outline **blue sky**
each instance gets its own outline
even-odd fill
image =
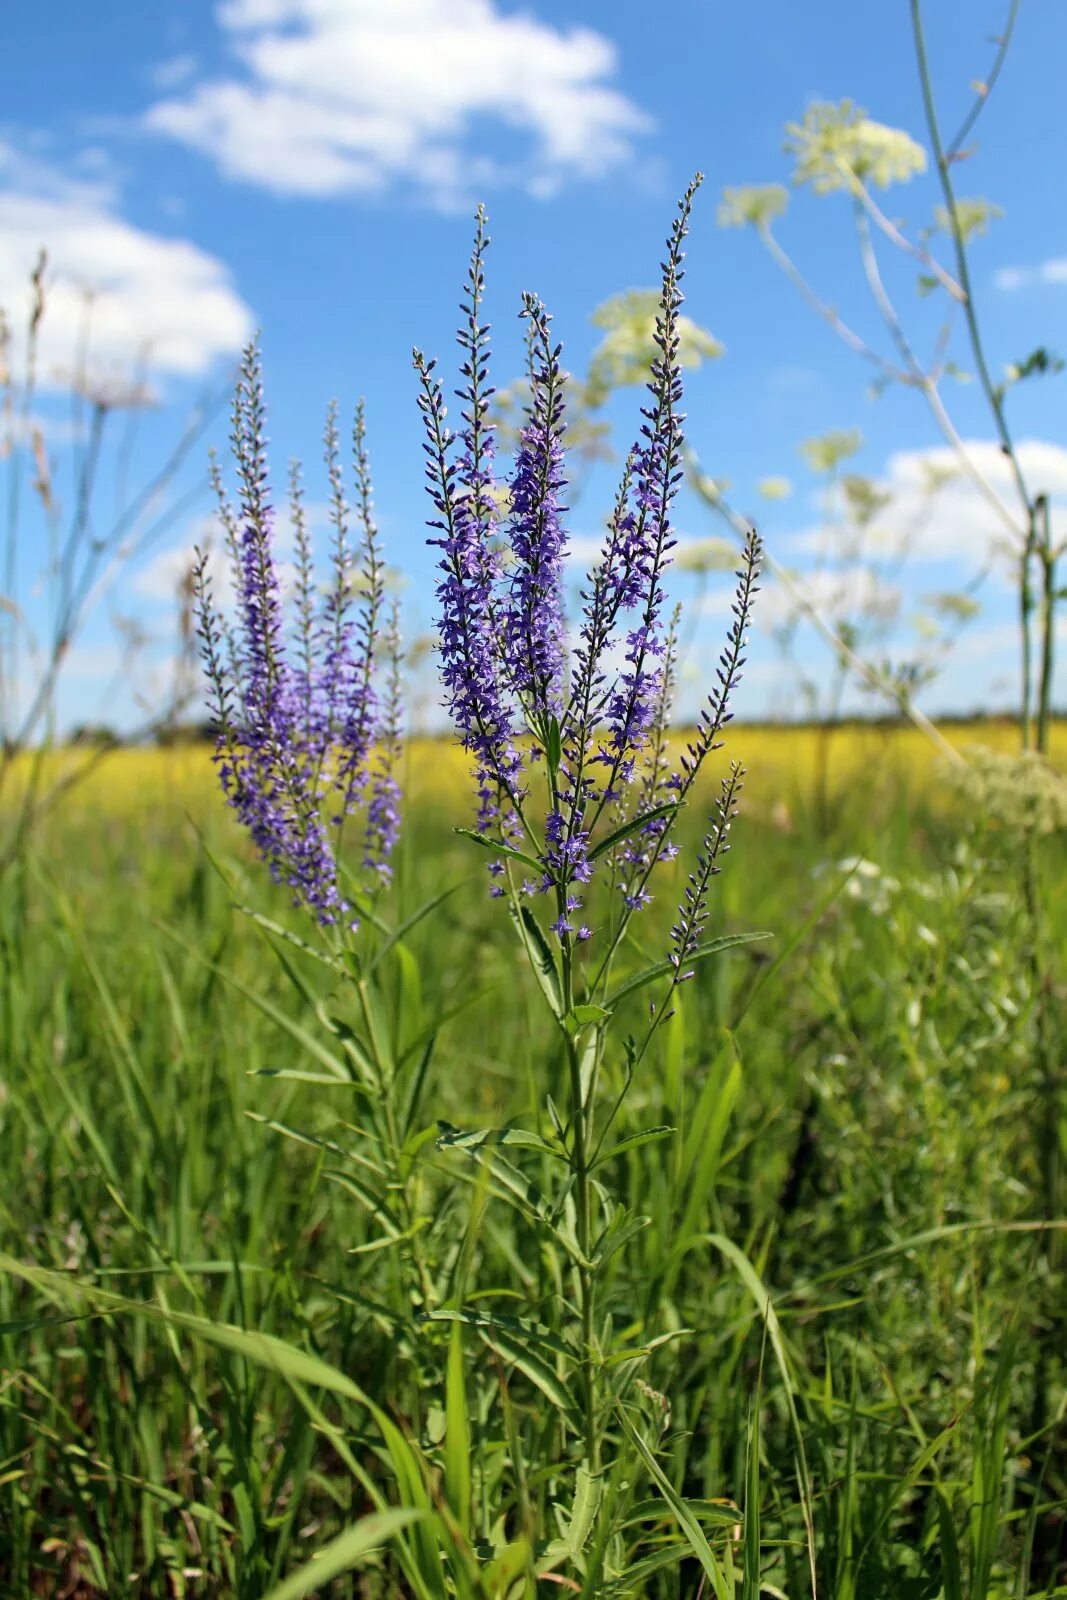
[[[379,512],[393,562],[405,571],[409,633],[430,626],[432,565],[426,548],[411,344],[449,356],[475,201],[491,212],[490,308],[501,385],[519,369],[518,293],[536,288],[552,309],[570,368],[582,371],[600,336],[588,316],[610,294],[652,285],[675,199],[696,167],[707,175],[690,239],[687,311],[726,347],[688,383],[689,434],[703,461],[817,600],[842,614],[880,594],[898,619],[876,653],[907,651],[924,595],[961,586],[986,566],[998,517],[961,476],[925,505],[919,489],[926,466],[945,464],[945,443],[919,393],[895,389],[871,399],[868,369],[804,304],[750,231],[715,226],[723,186],[789,180],[782,125],[817,100],[853,99],[874,119],[925,141],[906,5],[678,0],[669,8],[570,0],[186,0],[180,5],[56,3],[15,7],[5,24],[5,100],[0,119],[0,294],[21,343],[28,270],[41,243],[52,259],[36,412],[54,458],[55,491],[68,516],[76,494],[69,476],[77,421],[62,390],[78,348],[83,287],[95,287],[89,362],[95,382],[116,386],[151,341],[150,379],[156,401],[124,453],[120,418],[100,472],[98,525],[105,528],[122,460],[130,483],[151,475],[196,398],[225,384],[235,350],[253,327],[261,328],[278,481],[291,454],[305,459],[311,498],[321,497],[318,445],[325,402],[366,397]],[[1064,149],[1058,76],[1067,48],[1067,16],[1057,0],[1023,0],[1011,54],[956,177],[960,193],[985,195],[1004,210],[972,248],[974,289],[995,375],[1038,346],[1067,349],[1067,233],[1060,191]],[[61,716],[132,723],[157,691],[174,644],[174,582],[211,506],[196,496],[209,439],[226,440],[222,416],[192,451],[173,485],[178,509],[139,558],[104,570],[99,598],[72,654]],[[894,494],[874,575],[832,573],[812,574],[837,535],[797,445],[828,428],[861,428],[864,445],[850,466],[878,478]],[[848,199],[797,190],[775,233],[820,295],[880,351],[894,355],[863,279]],[[958,710],[1010,702],[1015,689],[1011,586],[1001,557],[977,592],[983,606],[924,703]],[[956,128],[988,69],[1006,6],[985,0],[937,0],[927,6],[928,43],[945,127]],[[1011,391],[1009,415],[1034,486],[1067,503],[1064,377],[1046,377]],[[25,487],[14,599],[38,636],[47,629],[49,533]],[[743,705],[751,712],[799,709],[794,679],[768,629],[789,607],[769,592]],[[955,428],[997,498],[1011,495],[977,386],[946,378],[941,388]],[[945,298],[917,296],[914,265],[882,239],[884,279],[925,358],[935,343]],[[875,196],[913,240],[939,197],[930,172]],[[691,666],[715,656],[726,589],[714,573],[704,587]],[[583,482],[571,523],[584,541],[596,535],[611,492],[610,472],[599,468]],[[685,540],[725,531],[693,495],[677,514]],[[152,637],[128,673],[111,623],[119,614]],[[803,627],[794,644],[804,672],[825,685],[829,657]],[[635,427],[638,392],[628,390],[609,408],[620,448]],[[769,502],[758,489],[768,476],[790,479],[790,496]],[[970,358],[958,327],[952,349],[964,369]],[[907,561],[894,554],[901,529],[910,530]],[[947,239],[931,246],[950,265]]]

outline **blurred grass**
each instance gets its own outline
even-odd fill
[[[751,774],[709,933],[773,929],[776,943],[736,951],[694,980],[631,1091],[618,1135],[668,1123],[679,1135],[618,1159],[612,1178],[651,1223],[612,1264],[607,1291],[616,1331],[655,1345],[642,1376],[670,1408],[659,1463],[690,1504],[758,1504],[765,1581],[788,1595],[807,1593],[795,1420],[806,1445],[821,1594],[1015,1596],[1064,1593],[1063,1287],[1054,1248],[1034,1228],[1046,1206],[1041,1135],[1052,1115],[1035,1045],[1039,1004],[1062,1020],[1067,938],[1067,855],[1062,834],[1033,842],[1049,992],[1033,988],[1033,919],[1020,890],[1025,842],[947,782],[926,744],[909,731],[855,726],[835,731],[736,727],[729,743]],[[12,1274],[0,1278],[0,1595],[261,1595],[293,1566],[374,1505],[353,1466],[387,1487],[394,1480],[364,1417],[335,1396],[317,1421],[291,1383],[234,1348],[214,1349],[165,1321],[175,1311],[276,1335],[325,1359],[404,1422],[431,1462],[443,1448],[447,1337],[409,1348],[389,1319],[406,1294],[393,1251],[351,1254],[379,1232],[359,1199],[326,1178],[324,1151],[281,1128],[360,1144],[346,1092],[252,1075],[307,1063],[299,1045],[247,997],[258,994],[317,1039],[336,997],[320,972],[299,962],[303,1000],[257,925],[235,908],[206,851],[222,860],[242,899],[299,931],[302,925],[250,858],[217,795],[205,749],[116,752],[74,793],[0,889],[1,1247],[10,1255],[148,1303],[157,1322],[63,1305]],[[558,1065],[537,997],[469,848],[447,830],[469,819],[464,756],[425,740],[408,750],[408,816],[391,913],[397,918],[451,883],[472,880],[413,933],[395,981],[398,1027],[441,1019],[424,1115],[474,1127],[514,1118],[535,1128]],[[449,1162],[428,1160],[417,1176],[425,1252],[447,1282],[459,1251],[486,1301],[555,1326],[562,1285],[533,1228],[494,1201],[486,1209]],[[474,1536],[489,1541],[500,1507],[527,1504],[538,1528],[553,1528],[553,1422],[536,1387],[502,1377],[484,1349],[469,1373]],[[603,1594],[695,1595],[695,1559],[660,1501],[631,1524],[633,1584],[604,1581]],[[638,931],[646,955],[659,953],[684,880],[685,850]],[[330,1595],[405,1594],[373,1560],[369,1573],[335,1579]],[[769,1286],[781,1327],[780,1360],[765,1353],[758,1283]],[[950,728],[954,743],[1013,748],[1007,725]],[[747,1279],[713,1239],[725,1238],[757,1275]],[[690,844],[702,826],[696,804],[683,828]],[[717,1549],[731,1536],[708,1510]]]

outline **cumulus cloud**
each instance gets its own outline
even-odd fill
[[[892,557],[904,555],[913,563],[959,560],[981,566],[998,550],[1018,548],[1023,536],[1023,521],[1011,466],[996,440],[964,440],[966,455],[991,494],[984,494],[962,470],[957,454],[948,446],[892,453],[876,486],[890,497],[887,506],[876,515],[867,533],[868,549]],[[1019,442],[1016,453],[1031,494],[1045,493],[1049,498],[1054,531],[1067,536],[1067,448],[1047,441],[1032,439]],[[833,516],[824,523],[813,524],[788,536],[790,553],[811,554],[833,549]]]
[[[235,601],[230,565],[225,548],[224,531],[218,517],[212,513],[201,518],[191,527],[186,529],[180,542],[158,551],[138,568],[131,580],[132,592],[142,599],[152,602],[173,604],[187,581],[196,557],[197,547],[209,551],[211,579],[216,600],[225,611],[231,609]],[[294,548],[295,530],[286,509],[279,505],[275,515],[273,540],[282,592],[288,595],[296,579],[296,566],[287,558]],[[306,501],[304,507],[305,523],[313,539],[329,526],[331,509],[328,502]]]
[[[439,204],[453,204],[494,182],[518,182],[533,194],[549,194],[568,178],[595,176],[631,156],[635,138],[649,126],[648,118],[611,83],[617,67],[615,47],[602,35],[585,27],[555,28],[524,13],[502,14],[494,0],[224,0],[217,12],[240,69],[163,98],[146,112],[147,127],[209,154],[227,176],[281,193],[319,197],[380,190],[395,182],[408,183]],[[478,155],[477,120],[489,118],[516,135],[516,155],[508,163]]]
[[[793,575],[798,595],[783,583],[772,578],[766,581],[756,613],[758,624],[768,629],[777,628],[796,616],[804,604],[829,622],[863,616],[889,623],[899,615],[903,595],[899,586],[864,566],[837,570],[823,569]]]
[[[138,228],[121,217],[117,195],[107,182],[71,181],[44,163],[19,157],[10,147],[0,143],[0,301],[16,331],[22,330],[29,307],[29,279],[41,248],[47,249],[46,312],[40,326],[40,375],[44,384],[69,380],[85,327],[87,294],[90,298],[90,371],[97,381],[126,376],[144,359],[155,373],[194,377],[204,373],[218,356],[232,353],[251,330],[251,313],[235,290],[224,263],[186,239],[165,237]]]
[[[1051,258],[1032,266],[1006,266],[994,272],[994,287],[1005,292],[1013,292],[1038,286],[1067,285],[1067,257]]]

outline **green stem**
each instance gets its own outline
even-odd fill
[[[957,280],[964,294],[963,309],[978,378],[994,419],[999,439],[1010,466],[1014,482],[1023,506],[1029,509],[1030,499],[1004,413],[1002,398],[989,372],[976,313],[965,243],[959,219],[948,157],[943,146],[926,51],[920,0],[911,0],[912,28],[925,117],[943,197],[955,255]]]
[[[581,1256],[588,1261],[591,1242],[591,1195],[587,1109],[583,1101],[580,1061],[574,1037],[568,1037],[568,1064],[573,1117],[571,1164],[574,1176],[578,1243]],[[581,1367],[586,1461],[591,1472],[599,1471],[599,1443],[596,1423],[597,1419],[596,1377],[593,1350],[595,1299],[595,1274],[592,1268],[583,1265],[578,1270],[581,1325]]]
[[[1037,499],[1035,510],[1041,526],[1036,544],[1042,572],[1041,629],[1041,662],[1037,716],[1037,750],[1044,756],[1048,757],[1052,709],[1056,611],[1056,559],[1051,538],[1049,503],[1047,497],[1043,495]]]
[[[1027,535],[1020,569],[1020,617],[1023,676],[1021,704],[1021,729],[1023,749],[1030,749],[1032,736],[1031,680],[1031,635],[1030,616],[1033,605],[1030,583],[1031,562],[1036,546],[1036,502],[1031,499],[1007,422],[1003,404],[1003,391],[994,384],[987,364],[975,307],[964,235],[960,223],[950,167],[956,146],[946,153],[941,136],[925,44],[920,0],[910,0],[913,37],[924,111],[954,249],[958,282],[964,294],[963,311],[979,383],[993,416],[999,441],[1026,517]]]
[[[418,1290],[427,1309],[432,1305],[433,1298],[429,1278],[416,1227],[417,1209],[412,1201],[408,1180],[401,1170],[401,1144],[394,1103],[393,1074],[384,1061],[367,992],[367,978],[359,977],[356,986],[373,1061],[377,1072],[381,1106],[385,1123],[385,1143],[388,1147],[388,1158],[400,1200],[402,1219],[410,1234],[411,1258],[415,1268]]]
[[[1019,605],[1022,685],[1020,706],[1021,744],[1024,751],[1031,749],[1033,732],[1032,703],[1032,630],[1031,619],[1034,607],[1031,574],[1034,549],[1033,525],[1032,521],[1025,546],[1020,557]]]

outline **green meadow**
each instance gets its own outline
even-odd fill
[[[635,1071],[598,1169],[625,1218],[598,1268],[603,1454],[597,1471],[575,1469],[572,1262],[543,1212],[554,1183],[550,1102],[565,1098],[560,1041],[470,843],[450,830],[470,822],[461,755],[427,740],[407,750],[407,810],[395,884],[363,933],[380,956],[374,1029],[404,1088],[388,1151],[347,1054],[350,989],[307,943],[308,925],[268,883],[216,794],[202,749],[118,752],[71,797],[0,885],[0,1159],[3,1169],[0,1299],[0,1592],[7,1596],[629,1596],[1011,1597],[1067,1594],[1062,1084],[1067,855],[1045,779],[1005,757],[956,781],[909,733],[842,729],[833,735],[826,790],[815,803],[816,731],[736,728],[728,749],[750,767],[731,851],[713,892],[708,936],[766,934],[702,963]],[[660,959],[713,786],[709,776],[681,824],[685,846],[617,959],[619,978]],[[527,1130],[500,1160],[454,1130]],[[623,1095],[625,1063],[607,1056],[600,1095]],[[1009,744],[1006,729],[955,730],[953,741]],[[622,1032],[642,1027],[643,996],[621,997]]]

